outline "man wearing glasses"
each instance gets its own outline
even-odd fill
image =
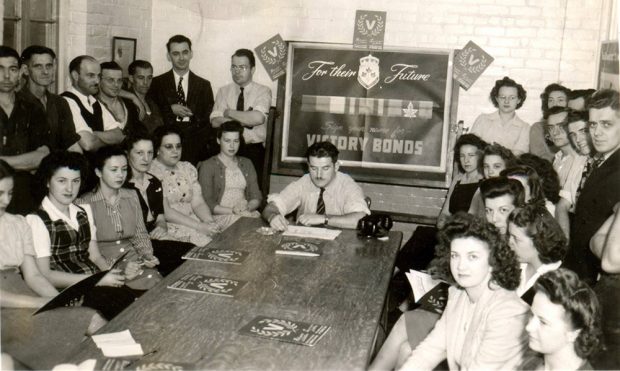
[[[213,108],[213,94],[210,82],[202,78],[190,71],[190,62],[193,56],[191,40],[183,35],[176,35],[171,37],[166,45],[167,49],[167,58],[172,64],[172,70],[153,78],[148,95],[158,107],[162,115],[165,125],[176,125],[181,128],[183,145],[182,160],[196,164],[219,152],[214,133],[209,124],[209,116]]]
[[[249,158],[252,162],[257,172],[258,180],[262,179],[264,155],[265,155],[266,123],[272,98],[272,94],[270,88],[252,81],[255,70],[255,58],[253,52],[247,49],[238,49],[231,57],[231,72],[233,83],[224,86],[219,89],[216,96],[214,109],[210,116],[212,127],[217,128],[224,122],[234,120],[240,122],[244,127],[243,137],[246,144],[240,147],[239,155]]]

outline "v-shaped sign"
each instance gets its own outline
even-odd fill
[[[280,331],[284,330],[284,328],[283,326],[272,323],[269,323],[268,325],[263,328],[263,330],[274,331]]]
[[[275,45],[272,49],[267,51],[267,53],[273,57],[276,57],[278,55],[277,48]]]
[[[373,21],[366,20],[365,22],[368,30],[372,30],[374,27],[376,23],[376,20],[371,20]]]
[[[213,282],[209,283],[209,286],[213,287],[220,290],[224,290],[228,284],[224,282]]]
[[[479,58],[475,58],[474,60],[474,56],[472,53],[469,57],[468,65],[469,64],[471,66],[479,62],[480,62],[480,60]]]

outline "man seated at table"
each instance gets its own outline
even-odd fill
[[[268,221],[271,227],[281,231],[287,229],[288,222],[285,216],[297,209],[297,223],[307,226],[331,226],[341,228],[356,228],[359,219],[370,213],[362,190],[349,175],[339,172],[338,150],[331,142],[317,142],[308,148],[307,157],[309,173],[290,184],[278,194],[271,194],[268,198],[268,203],[263,212],[263,218]]]

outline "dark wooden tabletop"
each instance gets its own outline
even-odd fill
[[[279,234],[267,236],[256,233],[257,228],[265,224],[259,219],[243,218],[213,240],[209,246],[249,251],[250,256],[240,265],[200,261],[187,261],[98,332],[107,333],[128,329],[146,353],[156,350],[158,352],[143,357],[143,361],[182,362],[194,364],[197,369],[303,369],[340,370],[365,369],[368,363],[395,259],[402,237],[402,232],[390,232],[388,241],[358,238],[355,231],[343,231],[337,239],[326,244],[320,257],[277,256],[274,251],[281,238]],[[330,330],[314,347],[304,346],[238,334],[238,330],[259,315],[332,326]],[[248,281],[234,298],[168,289],[166,286],[188,273],[200,273],[218,277]],[[104,359],[103,354],[89,338],[70,361],[75,364],[91,358]]]

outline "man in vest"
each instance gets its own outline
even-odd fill
[[[99,91],[99,86],[101,69],[99,63],[91,56],[83,55],[75,58],[70,62],[69,69],[72,82],[72,87],[61,95],[67,100],[72,114],[76,132],[80,137],[79,143],[84,151],[92,152],[106,145],[119,144],[125,137],[122,131],[122,124],[118,122],[110,115],[103,115],[101,105],[94,97]]]

